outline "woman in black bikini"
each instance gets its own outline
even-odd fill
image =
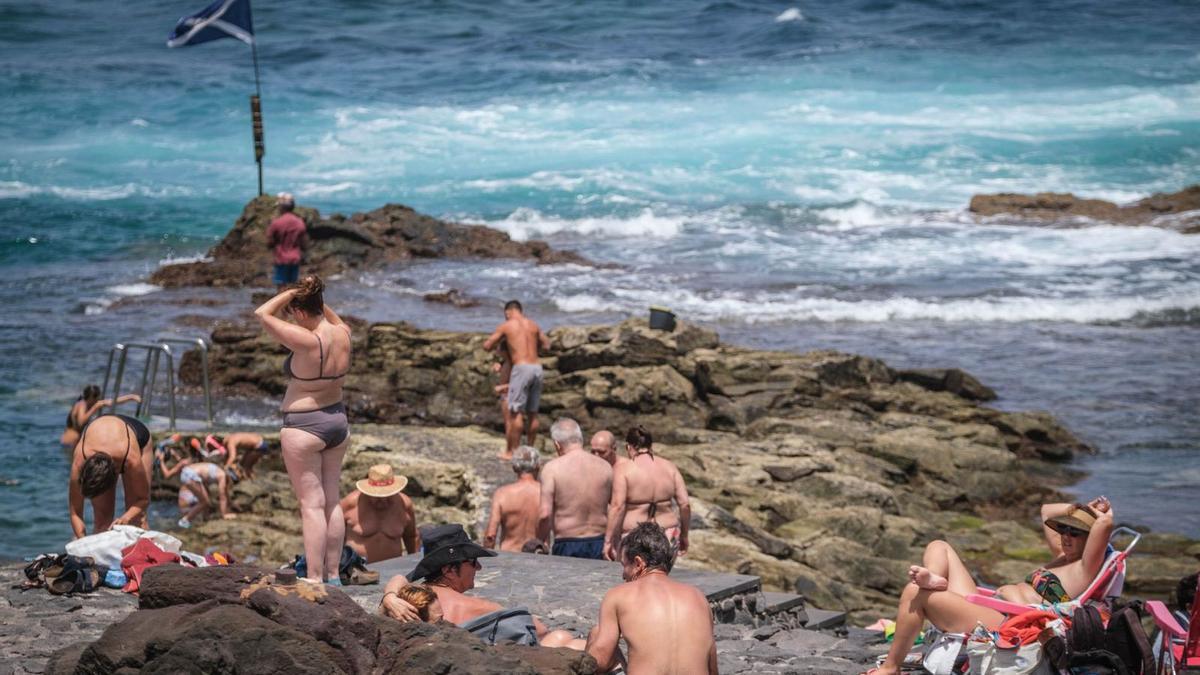
[[[100,399],[101,391],[97,384],[86,385],[82,393],[72,406],[67,416],[64,430],[60,438],[60,442],[65,452],[71,452],[79,440],[81,431],[87,424],[103,407],[115,404],[111,399]],[[140,397],[136,394],[127,394],[116,399],[116,404],[132,401],[140,402]]]
[[[95,532],[103,532],[115,524],[127,524],[147,528],[146,513],[149,501],[153,456],[150,431],[137,419],[123,415],[107,414],[95,418],[83,428],[72,459],[69,484],[69,501],[72,530],[76,538],[87,535],[83,514],[85,498],[92,501]],[[116,485],[118,475],[122,480],[126,510],[120,517],[114,520]]]
[[[615,464],[604,549],[606,559],[621,561],[621,540],[640,523],[654,521],[663,529],[678,555],[686,554],[688,547],[688,527],[690,519],[690,505],[687,490],[681,475],[676,466],[668,460],[654,455],[651,434],[641,426],[630,428],[626,437],[626,450],[631,461]]]
[[[255,312],[268,333],[293,352],[284,360],[283,371],[290,379],[282,405],[283,421],[280,438],[284,463],[300,504],[308,581],[336,583],[344,536],[344,523],[339,494],[341,466],[348,446],[348,424],[342,397],[343,382],[349,368],[351,347],[350,329],[323,300],[324,285],[316,275],[307,275],[293,288],[282,292],[263,304]],[[281,312],[290,315],[294,323],[275,316]]]
[[[1022,604],[1065,602],[1083,592],[1095,578],[1104,562],[1113,523],[1112,505],[1103,495],[1086,504],[1047,504],[1042,507],[1043,534],[1054,559],[1029,575],[1024,583],[1002,586],[996,594],[1003,599]],[[997,630],[1004,617],[999,611],[968,602],[964,596],[978,592],[973,578],[957,554],[947,542],[938,540],[926,546],[922,565],[910,567],[908,584],[901,595],[893,644],[883,664],[869,673],[888,675],[899,672],[901,663],[927,619],[939,629],[949,632],[971,632],[978,621],[989,630]]]

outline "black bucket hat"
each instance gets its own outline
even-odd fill
[[[411,583],[436,574],[444,566],[484,557],[496,557],[496,553],[486,549],[470,540],[461,524],[449,524],[426,528],[421,532],[424,548],[426,552],[420,562],[406,577]]]

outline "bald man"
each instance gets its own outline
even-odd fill
[[[617,442],[615,436],[610,432],[606,430],[601,430],[592,436],[590,442],[590,450],[592,454],[605,460],[611,466],[615,469],[619,465],[630,462],[629,457],[621,456],[617,451]]]

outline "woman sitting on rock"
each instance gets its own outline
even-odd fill
[[[606,559],[621,561],[621,540],[642,522],[655,521],[664,531],[678,555],[686,554],[688,546],[688,528],[690,517],[690,507],[688,493],[680,473],[673,463],[653,454],[651,434],[642,425],[629,429],[626,436],[626,450],[631,461],[613,466],[613,479],[604,549]]]
[[[1106,497],[1099,497],[1088,504],[1047,504],[1042,507],[1043,532],[1053,560],[1034,571],[1021,583],[1003,586],[997,590],[998,597],[1015,603],[1028,604],[1065,602],[1083,593],[1095,578],[1104,562],[1113,525],[1113,511]],[[965,596],[977,593],[976,583],[958,555],[947,542],[938,540],[931,543],[925,548],[922,565],[909,567],[909,583],[901,594],[893,643],[882,666],[869,672],[884,675],[899,672],[901,664],[926,620],[945,632],[970,632],[978,622],[989,630],[996,631],[1005,617],[998,611],[969,602]]]
[[[348,446],[348,423],[342,397],[343,382],[349,368],[351,348],[350,329],[323,300],[323,283],[316,275],[307,275],[293,288],[283,291],[259,307],[255,312],[267,332],[292,352],[284,361],[283,370],[290,380],[282,403],[283,421],[280,438],[284,463],[300,504],[304,549],[307,562],[307,580],[316,582],[336,581],[344,537],[344,523],[339,494],[341,466]],[[275,315],[282,312],[291,316],[294,324]]]

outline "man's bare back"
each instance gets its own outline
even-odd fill
[[[610,617],[615,619],[620,635],[624,637],[628,647],[626,672],[632,675],[687,675],[717,672],[713,629],[707,598],[694,587],[671,580],[663,571],[653,571],[640,578],[610,590],[602,602],[601,622]]]
[[[552,517],[553,532],[557,539],[593,537],[604,534],[607,522],[607,508],[612,486],[612,469],[606,461],[579,447],[565,452],[559,457],[546,464],[542,471],[541,516],[544,520]]]
[[[503,336],[506,340],[513,365],[538,364],[539,348],[548,348],[548,342],[537,323],[525,316],[519,312],[511,312],[511,317],[497,327],[493,337]],[[485,344],[485,349],[490,349],[491,345]]]
[[[523,475],[515,482],[498,488],[493,496],[491,513],[485,538],[485,547],[492,548],[499,534],[500,542],[497,548],[502,551],[521,552],[525,543],[532,539],[538,539],[538,513],[540,502],[541,486],[537,479],[529,475]]]
[[[411,499],[402,493],[386,497],[369,497],[355,489],[340,502],[346,525],[346,544],[372,563],[404,555],[406,546],[408,553],[416,553],[420,546]]]

